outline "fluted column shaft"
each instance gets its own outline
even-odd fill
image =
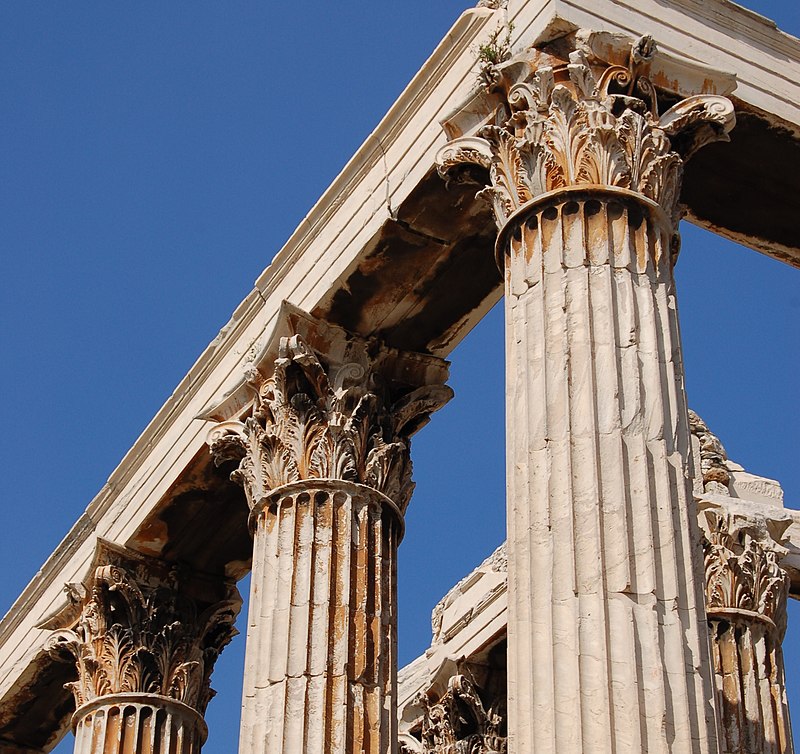
[[[100,698],[78,709],[73,718],[73,726],[75,734],[75,754],[199,754],[207,733],[205,722],[198,712],[185,704],[153,694],[118,694]]]
[[[240,752],[272,752],[393,752],[397,736],[394,689],[396,684],[396,553],[403,522],[398,510],[384,495],[363,485],[339,481],[310,479],[274,490],[253,513],[254,551],[250,615],[244,683],[244,716]]]
[[[702,596],[699,590],[698,531],[690,510],[691,492],[688,470],[690,442],[670,254],[673,228],[659,206],[631,191],[596,188],[558,191],[539,198],[510,219],[500,239],[506,262],[508,464],[509,656],[509,725],[513,752],[715,752]]]
[[[713,666],[717,681],[718,707],[720,711],[722,754],[790,754],[794,752],[785,684],[784,664],[780,639],[775,637],[774,627],[751,616],[735,616],[709,613],[711,635]]]

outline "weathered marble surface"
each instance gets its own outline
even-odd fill
[[[242,603],[233,581],[190,572],[186,569],[99,541],[90,573],[83,582],[67,585],[68,604],[40,626],[53,631],[46,646],[52,657],[69,665],[77,679],[67,685],[74,695],[76,710],[72,718],[76,754],[198,754],[208,733],[203,716],[212,694],[211,675],[218,656],[236,632],[233,624]]]
[[[767,487],[779,493],[765,500],[758,495],[742,496],[730,479],[719,489],[721,471],[744,469],[728,458],[720,441],[692,411],[693,434],[692,467],[697,470],[694,500],[703,533],[704,561],[704,600],[711,631],[714,684],[718,702],[721,753],[728,754],[782,754],[794,751],[788,712],[781,647],[786,617],[785,611],[789,576],[785,568],[789,551],[797,551],[800,539],[792,539],[792,528],[800,513],[774,504],[783,495],[778,482],[749,473],[757,489]],[[485,665],[492,651],[505,643],[508,612],[506,570],[506,544],[453,587],[432,612],[432,645],[425,653],[399,672],[399,731],[407,751],[440,754],[447,750],[424,745],[423,732],[431,701],[446,697],[451,679]],[[800,587],[796,581],[793,588],[796,593]],[[706,492],[706,485],[717,491]]]
[[[717,748],[707,634],[702,605],[699,534],[691,506],[690,436],[672,268],[678,250],[679,199],[684,163],[708,143],[726,139],[735,122],[733,103],[722,96],[695,93],[662,110],[649,73],[657,48],[651,37],[629,41],[626,65],[606,65],[579,49],[567,56],[517,55],[485,68],[486,93],[498,100],[494,123],[450,142],[437,158],[443,178],[463,179],[465,166],[487,171],[487,186],[477,194],[490,202],[499,230],[496,253],[505,278],[506,342],[508,556],[509,746],[510,752],[663,752],[712,754]]]

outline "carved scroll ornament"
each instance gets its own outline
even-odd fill
[[[478,194],[491,202],[499,229],[515,211],[542,194],[570,187],[608,187],[632,190],[659,204],[675,225],[679,219],[678,204],[683,162],[706,143],[726,139],[735,121],[732,102],[721,96],[701,95],[685,98],[659,116],[656,89],[639,69],[652,58],[656,47],[651,38],[645,36],[632,46],[629,67],[592,68],[582,51],[571,52],[567,66],[542,66],[531,76],[529,67],[514,60],[497,67],[494,90],[502,98],[493,124],[482,127],[475,136],[465,136],[448,143],[437,155],[438,172],[448,178],[465,165],[475,165],[489,170],[489,186]]]

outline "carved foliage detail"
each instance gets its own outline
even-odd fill
[[[363,484],[382,492],[404,510],[413,491],[412,468],[409,451],[410,437],[427,419],[429,415],[447,402],[453,394],[444,384],[419,387],[397,396],[382,380],[379,357],[340,365],[326,365],[299,335],[282,339],[272,378],[258,379],[255,385],[258,393],[253,415],[242,424],[229,422],[211,438],[211,450],[218,463],[235,458],[242,459],[232,478],[244,486],[251,507],[255,506],[272,488],[307,479],[335,479]]]
[[[224,647],[236,633],[233,623],[242,603],[234,587],[230,587],[227,599],[215,603],[200,611],[196,602],[182,594],[174,572],[168,580],[154,579],[142,562],[97,566],[87,584],[69,585],[67,592],[80,614],[75,625],[54,632],[48,643],[48,651],[59,659],[77,664],[78,680],[68,685],[74,694],[77,707],[105,695],[130,692],[159,694],[187,704],[202,714],[214,693],[210,687],[210,677],[215,661]]]
[[[519,66],[498,69],[498,91],[502,100],[494,124],[483,127],[476,135],[457,139],[446,146],[437,157],[440,173],[447,178],[459,165],[472,164],[489,169],[490,185],[478,194],[492,203],[498,226],[502,228],[511,213],[538,196],[560,188],[587,185],[631,189],[660,204],[670,218],[676,221],[683,162],[705,143],[725,139],[734,122],[733,106],[726,98],[710,95],[687,97],[659,117],[654,86],[637,70],[654,55],[655,46],[648,36],[634,44],[629,67],[612,66],[599,73],[594,72],[581,51],[573,52],[564,71],[541,66],[529,80],[511,81],[504,71],[518,71]]]
[[[783,533],[790,520],[759,520],[714,506],[702,510],[700,520],[704,535],[703,545],[706,586],[706,610],[709,615],[722,612],[727,615],[740,613],[744,616],[761,617],[776,628],[779,638],[784,635],[786,624],[786,606],[789,590],[789,577],[779,564],[788,551],[783,545]]]
[[[465,675],[456,675],[450,678],[446,693],[435,703],[423,696],[424,714],[422,733],[422,750],[428,754],[504,754],[507,750],[505,700],[499,698],[486,705],[478,689]]]

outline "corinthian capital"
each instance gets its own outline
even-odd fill
[[[76,664],[79,679],[70,684],[78,708],[101,697],[119,694],[153,694],[170,698],[189,706],[202,715],[211,697],[210,678],[217,657],[236,632],[233,624],[242,603],[234,583],[182,572],[175,565],[142,556],[100,540],[89,576],[83,583],[67,585],[69,605],[40,626],[55,630],[48,643],[48,651],[58,659]]]
[[[595,65],[579,50],[569,54],[569,63],[540,66],[534,71],[525,59],[516,58],[496,67],[492,92],[500,99],[493,123],[482,127],[476,134],[458,138],[446,145],[436,157],[440,173],[446,177],[463,165],[475,165],[489,170],[489,185],[480,194],[492,203],[498,227],[502,228],[510,216],[527,203],[549,192],[572,187],[598,187],[628,189],[658,203],[674,225],[679,218],[677,209],[683,162],[707,142],[725,140],[735,121],[733,106],[727,98],[714,95],[689,96],[660,114],[656,89],[646,76],[647,65],[655,51],[655,43],[647,36],[631,45],[628,65]]]
[[[449,365],[436,357],[398,351],[382,346],[377,340],[359,338],[287,306],[285,312],[291,334],[276,338],[274,359],[248,368],[249,381],[255,397],[252,413],[244,422],[228,421],[218,424],[209,434],[209,446],[218,464],[235,458],[241,462],[231,477],[243,485],[252,510],[273,488],[310,479],[330,479],[363,484],[384,494],[403,512],[413,490],[409,449],[411,435],[428,421],[428,416],[452,398],[452,391],[445,383]]]
[[[446,692],[435,703],[424,693],[420,699],[424,708],[422,731],[423,750],[432,754],[447,754],[464,751],[492,754],[504,754],[507,750],[505,698],[500,697],[490,698],[488,703],[483,702],[489,695],[460,673],[449,678]]]
[[[766,624],[780,640],[786,627],[786,606],[789,590],[789,577],[779,564],[788,552],[785,546],[785,532],[791,523],[791,518],[777,510],[773,516],[751,509],[745,504],[738,504],[732,499],[728,504],[701,502],[699,518],[704,537],[703,541],[706,588],[706,610],[709,616],[721,618],[730,622],[755,621]]]

